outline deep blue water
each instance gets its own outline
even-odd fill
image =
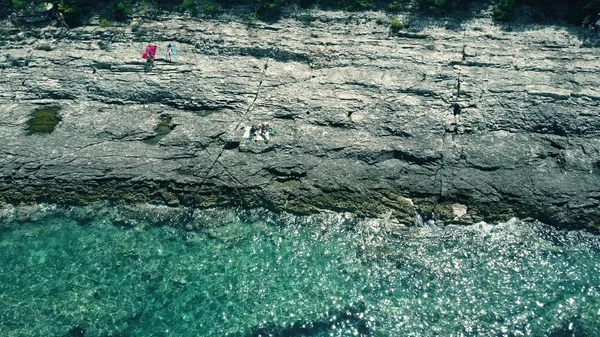
[[[283,223],[267,218],[206,220],[202,227],[189,230],[174,223],[158,227],[100,217],[79,222],[58,214],[50,217],[4,220],[0,234],[0,336],[70,336],[85,331],[84,336],[343,336],[600,336],[600,237],[580,231],[560,231],[535,222],[525,223],[515,220],[495,225],[447,226],[425,225],[391,236],[375,221],[311,221]]]

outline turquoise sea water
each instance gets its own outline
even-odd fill
[[[538,223],[525,223],[515,220],[495,225],[447,226],[426,225],[390,235],[378,222],[308,220],[285,223],[258,217],[210,222],[194,230],[170,226],[128,226],[101,218],[78,222],[66,216],[56,215],[35,220],[5,222],[0,233],[0,336],[277,336],[600,336],[600,237],[588,233],[559,231]]]

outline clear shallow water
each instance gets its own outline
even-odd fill
[[[375,223],[312,225],[280,225],[261,221],[216,223],[195,232],[170,227],[122,228],[100,218],[84,225],[65,218],[55,217],[32,223],[15,223],[0,234],[0,336],[63,336],[74,327],[84,327],[86,336],[260,336],[400,336],[600,336],[600,237],[581,232],[561,232],[536,223],[525,224],[515,221],[493,226],[482,224],[458,227],[425,226],[399,235],[388,235]]]

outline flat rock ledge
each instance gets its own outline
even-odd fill
[[[0,91],[0,204],[13,205],[38,202],[84,205],[101,200],[197,207],[233,206],[260,207],[296,213],[313,213],[328,209],[369,217],[384,217],[400,224],[412,224],[415,216],[451,222],[529,218],[568,228],[600,227],[600,67],[597,37],[587,36],[573,28],[552,26],[498,27],[484,16],[455,24],[411,16],[411,32],[389,33],[386,13],[356,13],[302,11],[274,23],[249,25],[240,17],[198,20],[170,15],[153,22],[136,17],[130,25],[106,28],[86,26],[63,33],[53,27],[20,30],[1,26]],[[147,43],[156,43],[162,51],[169,42],[177,45],[178,55],[169,63],[159,57],[153,70],[146,72],[140,56]],[[276,132],[267,143],[243,138],[244,127],[266,121],[272,123]],[[48,112],[53,113],[36,129],[33,117]],[[454,104],[461,108],[455,116]]]

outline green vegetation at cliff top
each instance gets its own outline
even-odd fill
[[[189,13],[193,16],[205,15],[212,16],[219,14],[224,8],[235,6],[246,6],[251,13],[261,20],[273,20],[279,18],[285,8],[293,7],[309,8],[317,6],[322,9],[353,11],[380,10],[395,12],[406,10],[423,12],[431,15],[450,14],[454,13],[468,17],[469,11],[475,11],[477,5],[491,6],[493,18],[498,21],[511,21],[526,8],[532,19],[540,21],[548,21],[563,20],[570,23],[579,25],[586,16],[590,15],[592,20],[597,20],[597,15],[600,11],[600,0],[205,0],[109,0],[105,1],[87,0],[61,0],[58,4],[59,9],[65,13],[65,17],[68,22],[75,25],[84,23],[89,16],[99,15],[102,19],[118,21],[127,20],[134,12],[142,12],[146,14],[158,13],[162,10],[181,11]],[[24,1],[12,0],[0,0],[5,5],[0,7],[0,14],[6,15],[13,11],[24,10]]]

